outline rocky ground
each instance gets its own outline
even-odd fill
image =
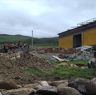
[[[90,80],[81,78],[77,78],[77,79],[72,80],[68,80],[52,81],[38,81],[32,84],[33,83],[24,85],[20,86],[22,85],[18,85],[14,83],[6,81],[0,81],[0,88],[1,90],[0,95],[96,95],[96,78],[94,78]]]
[[[27,53],[21,52],[18,52],[14,53],[5,53],[7,54],[1,53],[0,56],[0,93],[1,91],[0,95],[96,95],[96,79],[92,77],[95,76],[94,70],[85,70],[85,66],[84,68],[76,66],[75,64],[71,64],[64,62],[57,64],[56,63],[50,64],[49,62],[53,60],[51,59],[53,54],[47,53],[45,55],[40,52],[41,53],[33,52]],[[81,78],[77,78],[79,75],[79,77],[81,76],[85,77],[86,74],[88,78],[90,75],[90,79]],[[68,78],[64,79],[65,76],[66,78],[66,74]],[[28,71],[29,72],[31,73],[29,75]],[[76,77],[74,77],[75,75],[76,73]],[[89,72],[93,71],[92,72],[92,73]],[[73,78],[70,77],[74,76],[73,77]],[[56,55],[58,55],[57,53]],[[27,70],[28,72],[26,72]],[[71,67],[73,68],[70,68]]]
[[[5,81],[7,80],[14,81],[19,84],[23,84],[24,82],[24,84],[32,82],[39,79],[39,77],[36,77],[32,75],[30,75],[23,71],[23,69],[27,67],[28,68],[35,68],[39,69],[38,68],[42,70],[43,68],[43,70],[47,70],[48,68],[52,68],[52,65],[51,64],[47,64],[49,63],[45,60],[41,58],[39,58],[30,54],[21,54],[23,53],[18,54],[14,53],[16,54],[1,54],[0,57],[0,80],[5,80]]]

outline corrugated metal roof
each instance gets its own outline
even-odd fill
[[[63,37],[68,35],[72,35],[72,34],[84,32],[89,29],[94,28],[96,28],[96,19],[95,21],[87,23],[88,24],[83,24],[80,26],[75,27],[77,28],[70,29],[61,33],[57,34],[61,37],[63,36]]]

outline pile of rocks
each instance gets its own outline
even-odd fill
[[[40,69],[46,70],[53,67],[51,63],[50,65],[47,60],[43,58],[38,57],[30,53],[27,54],[23,53],[19,56],[21,57],[19,58],[14,62],[18,65],[16,66],[25,67],[34,67]]]
[[[72,80],[67,81],[69,80],[54,81],[48,82],[44,81],[40,81],[33,84],[28,84],[20,86],[21,85],[17,85],[11,82],[8,82],[0,81],[0,90],[1,88],[0,92],[1,91],[0,95],[96,95],[96,78],[95,78],[91,80],[84,79],[80,78]]]
[[[79,78],[74,80],[69,81],[68,86],[72,87],[76,89],[83,95],[96,95],[96,78],[94,78],[90,80],[86,79]]]
[[[19,66],[16,65],[18,64],[14,64],[13,61],[12,61],[9,59],[5,57],[0,57],[0,80],[4,80],[5,81],[9,80],[13,80],[17,83],[19,84],[26,83],[30,83],[28,82],[33,81],[33,76],[31,76],[27,74],[22,70],[21,71],[21,67]]]
[[[59,48],[40,48],[36,49],[38,48],[34,49],[33,51],[37,51],[37,52],[42,54],[43,52],[43,54],[46,53],[59,53],[68,54],[72,54],[77,52],[81,50],[78,50],[74,48],[69,49]]]

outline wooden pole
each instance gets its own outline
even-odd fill
[[[33,29],[32,31],[32,49],[33,47]]]

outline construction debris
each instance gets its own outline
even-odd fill
[[[16,94],[19,95],[45,95],[49,94],[56,95],[61,95],[66,93],[69,95],[70,95],[69,91],[70,91],[74,94],[72,95],[80,95],[80,93],[86,93],[88,92],[87,88],[83,90],[85,91],[82,90],[83,88],[81,84],[80,87],[81,88],[75,88],[73,85],[69,87],[70,82],[67,81],[69,80],[63,80],[63,78],[60,82],[60,78],[61,77],[55,76],[55,78],[53,79],[51,78],[48,82],[46,81],[40,81],[43,80],[39,75],[37,76],[34,75],[34,74],[30,74],[24,71],[27,67],[30,71],[30,68],[33,69],[33,73],[35,72],[36,73],[34,70],[35,69],[43,71],[42,75],[43,74],[47,71],[52,69],[57,66],[57,67],[61,66],[73,68],[77,68],[77,69],[82,67],[86,68],[83,65],[71,64],[70,61],[77,60],[88,60],[92,58],[93,56],[92,48],[88,49],[89,50],[84,49],[83,52],[80,48],[78,49],[61,49],[57,48],[37,49],[32,49],[34,50],[30,51],[28,45],[23,45],[25,46],[21,48],[23,49],[18,50],[15,52],[0,53],[0,89],[4,89],[4,91],[0,93],[4,95]],[[95,88],[95,82],[90,83],[89,81],[88,83],[88,89],[92,92],[91,88],[90,87],[91,83]],[[51,64],[50,61],[57,62],[57,64]],[[80,84],[76,84],[77,86],[78,87],[79,85]],[[76,82],[72,81],[74,85],[74,83]],[[84,87],[86,86],[83,83]],[[95,90],[94,93],[96,93]],[[58,80],[59,80],[59,81],[55,81]],[[47,77],[46,75],[45,77]]]
[[[70,60],[64,59],[62,59],[57,56],[54,56],[52,57],[61,62],[68,62]]]

